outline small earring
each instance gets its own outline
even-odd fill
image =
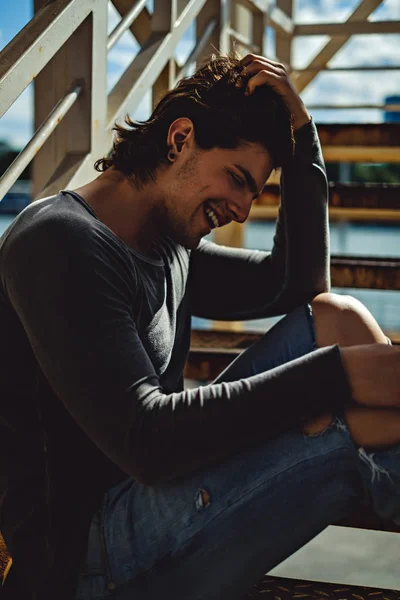
[[[170,150],[168,154],[168,158],[172,163],[175,158],[175,154],[171,149],[171,152]]]

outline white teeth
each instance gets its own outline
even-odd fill
[[[218,227],[219,225],[218,219],[216,215],[212,209],[208,207],[206,209],[207,216],[208,215],[212,222],[214,226],[214,227]]]

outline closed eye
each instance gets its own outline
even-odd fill
[[[243,189],[243,186],[244,188],[246,184],[244,180],[237,175],[233,171],[229,170],[226,171],[229,176],[230,176],[234,183],[236,187],[240,188],[238,189]]]

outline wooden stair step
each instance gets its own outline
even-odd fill
[[[318,124],[317,128],[321,142],[325,162],[343,162],[400,163],[400,152],[398,140],[400,139],[400,123],[380,123],[378,124]]]
[[[356,288],[390,290],[400,290],[400,258],[394,257],[381,258],[373,257],[347,256],[348,257],[336,256],[331,256],[331,278],[332,286],[344,288]]]
[[[191,344],[190,351],[184,374],[185,378],[200,381],[210,381],[214,379],[244,350],[262,337],[263,333],[252,333],[232,331],[204,330],[193,329],[191,336]],[[393,344],[400,344],[400,332],[385,332],[385,333],[391,340]]]
[[[353,147],[357,146],[374,147],[388,147],[397,148],[400,155],[399,143],[400,135],[400,123],[392,123],[364,124],[317,124],[317,129],[322,146],[344,146]]]
[[[400,210],[400,184],[374,183],[367,183],[363,184],[355,183],[345,183],[329,182],[329,204],[330,208],[348,208],[385,209]],[[254,203],[254,206],[278,206],[280,201],[279,184],[267,184],[264,188],[263,192]]]

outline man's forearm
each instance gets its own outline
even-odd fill
[[[292,122],[293,128],[295,132],[299,129],[305,124],[310,121],[311,117],[306,107],[301,99],[297,94],[293,94],[293,95],[287,102],[287,104],[292,116]]]

